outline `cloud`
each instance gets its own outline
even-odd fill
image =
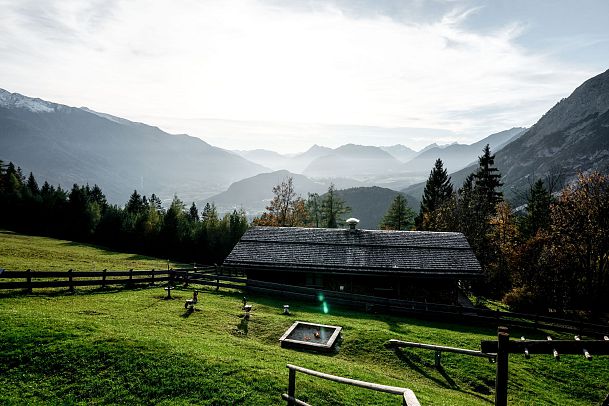
[[[249,0],[204,1],[80,1],[16,2],[0,0],[0,59],[1,87],[73,105],[83,105],[131,119],[173,117],[165,127],[203,137],[212,143],[236,148],[247,141],[272,148],[273,138],[264,139],[263,131],[256,131],[256,141],[244,133],[214,138],[214,134],[186,124],[189,119],[213,119],[248,122],[308,123],[322,125],[430,128],[463,138],[483,135],[517,125],[531,125],[544,111],[594,72],[523,48],[516,42],[526,26],[517,21],[481,33],[464,27],[464,22],[479,10],[447,2],[451,9],[442,15],[419,22],[359,10],[357,17],[335,3],[313,2],[310,7],[285,7],[278,3]]]

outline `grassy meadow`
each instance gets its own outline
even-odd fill
[[[254,309],[248,323],[241,318],[241,293],[236,291],[203,289],[195,312],[184,312],[183,300],[191,296],[192,289],[176,289],[173,300],[165,300],[163,286],[136,289],[77,290],[74,295],[62,290],[26,294],[19,292],[0,292],[0,404],[155,404],[258,405],[283,404],[280,397],[287,389],[289,363],[333,374],[413,389],[422,405],[492,405],[495,366],[484,359],[455,354],[442,354],[442,371],[434,368],[434,352],[414,349],[392,350],[385,348],[384,343],[391,338],[477,349],[481,340],[494,338],[495,329],[460,325],[458,320],[446,323],[364,313],[333,307],[325,315],[317,304],[291,301],[291,316],[281,315],[283,301],[258,295],[248,298]],[[600,404],[609,390],[609,357],[595,357],[590,363],[581,356],[564,356],[556,363],[551,356],[534,356],[529,360],[513,354],[510,358],[510,404],[537,405],[549,404],[576,405]],[[128,254],[112,253],[95,247],[44,238],[0,233],[0,268],[23,270],[90,269],[93,261],[99,269],[160,268],[167,262]],[[377,393],[296,374],[297,397],[315,405],[401,405],[399,396]],[[323,355],[280,348],[278,338],[296,320],[343,326],[344,339],[337,354]],[[545,333],[513,330],[512,337],[543,338]]]
[[[168,264],[167,260],[159,259],[136,254],[120,253],[102,249],[92,245],[64,240],[33,236],[27,236],[0,229],[0,268],[9,270],[58,271],[66,271],[70,269],[76,271],[125,270],[134,269],[138,270],[155,269],[167,269]],[[169,266],[174,267],[179,264],[170,262]]]

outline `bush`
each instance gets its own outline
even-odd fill
[[[522,287],[517,287],[512,289],[507,293],[503,296],[502,302],[507,305],[508,305],[511,311],[524,312],[536,310],[539,306],[537,302],[534,294],[526,288]]]

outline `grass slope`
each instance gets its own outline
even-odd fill
[[[89,271],[106,269],[110,270],[147,269],[167,269],[167,261],[142,255],[122,253],[110,251],[91,245],[69,241],[42,237],[20,235],[9,231],[0,230],[0,268],[12,270],[65,271],[72,269],[76,271]],[[174,266],[174,262],[169,265]]]
[[[104,291],[80,290],[72,296],[62,292],[29,295],[11,293],[0,295],[0,404],[210,404],[282,404],[279,395],[287,389],[287,362],[333,374],[413,389],[423,405],[454,405],[491,404],[495,365],[483,359],[445,353],[442,358],[443,370],[433,369],[433,352],[421,350],[388,350],[382,345],[390,338],[458,346],[475,349],[481,340],[494,337],[494,330],[453,324],[369,314],[331,307],[329,314],[324,314],[317,305],[291,301],[292,316],[281,316],[282,301],[253,295],[249,302],[254,305],[251,321],[246,323],[240,318],[241,296],[240,292],[204,290],[196,312],[184,313],[183,300],[191,295],[191,290],[175,291],[176,300],[165,300],[162,286],[144,289]],[[511,404],[599,404],[608,391],[609,359],[597,356],[591,363],[579,356],[563,356],[558,363],[550,356],[534,356],[529,361],[515,355],[510,357],[510,382],[509,393]],[[344,326],[344,340],[337,355],[321,355],[280,348],[277,340],[295,319]],[[398,397],[337,384],[297,374],[297,397],[316,405],[351,404],[398,405]],[[15,270],[22,259],[3,254],[1,266]],[[512,335],[539,338],[544,335],[514,330]],[[69,255],[59,243],[61,255],[65,260]],[[31,245],[48,241],[31,238]]]

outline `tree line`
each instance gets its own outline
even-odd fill
[[[437,160],[426,183],[420,211],[416,219],[416,230],[463,232],[482,266],[485,278],[471,287],[478,294],[502,300],[514,310],[533,311],[545,311],[549,308],[606,311],[609,307],[609,298],[606,294],[609,288],[609,175],[594,171],[579,174],[576,180],[561,188],[562,178],[559,172],[550,173],[543,179],[535,179],[524,194],[526,205],[514,209],[500,191],[502,185],[500,173],[494,165],[494,156],[487,145],[479,159],[479,168],[467,177],[461,187],[455,190],[440,160]]]
[[[32,173],[26,178],[20,169],[12,163],[5,164],[0,160],[0,227],[26,233],[43,235],[83,242],[99,244],[113,249],[132,252],[191,263],[208,264],[221,263],[248,227],[248,222],[243,210],[236,210],[221,217],[213,204],[207,204],[200,212],[194,203],[188,208],[176,195],[167,209],[163,208],[161,201],[155,194],[143,197],[135,190],[124,207],[108,203],[100,187],[74,184],[69,191],[45,183],[40,187]]]

